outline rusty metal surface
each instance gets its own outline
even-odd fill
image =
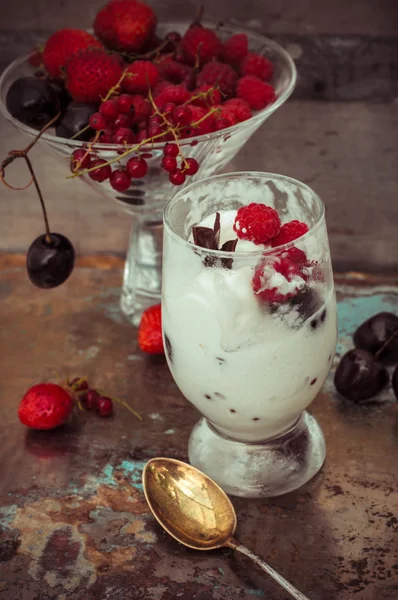
[[[285,594],[243,558],[225,550],[202,554],[182,547],[162,532],[148,512],[139,480],[145,459],[160,454],[185,459],[189,433],[198,415],[182,398],[163,359],[148,359],[137,350],[135,330],[123,321],[117,304],[122,271],[110,263],[100,269],[79,265],[69,283],[51,292],[32,289],[18,260],[6,261],[3,256],[0,283],[0,600],[218,600],[245,599],[285,600]],[[323,427],[328,445],[327,461],[321,473],[305,487],[293,494],[270,500],[233,500],[238,516],[237,537],[289,578],[313,600],[398,600],[398,493],[397,488],[398,406],[388,390],[382,402],[364,409],[336,399],[330,379],[311,409]],[[18,421],[16,411],[21,394],[33,383],[55,377],[58,371],[64,376],[87,375],[92,383],[126,399],[145,416],[141,424],[119,407],[113,420],[100,419],[90,414],[76,414],[70,423],[57,431],[43,433],[26,430]],[[371,281],[354,274],[339,286],[340,352],[348,345],[348,337],[357,323],[383,308],[398,311],[398,281]]]

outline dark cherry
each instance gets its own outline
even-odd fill
[[[397,365],[393,373],[392,380],[392,387],[397,400],[398,400],[398,365]]]
[[[289,304],[298,311],[303,320],[307,320],[322,307],[322,300],[319,294],[313,289],[306,285],[296,296],[289,300]],[[316,317],[314,316],[309,323],[312,330],[316,330],[321,323],[320,316]]]
[[[33,77],[22,77],[14,81],[7,92],[6,103],[7,108],[11,115],[23,123],[35,128],[40,129],[56,115],[59,109],[59,105],[57,93],[51,85],[45,81],[41,79]]]
[[[398,316],[392,313],[386,312],[382,312],[375,315],[363,323],[355,332],[353,338],[355,346],[362,349],[366,350],[372,354],[377,353],[392,335],[397,331],[397,334],[381,353],[378,359],[385,364],[390,365],[395,365],[398,361]]]
[[[28,275],[32,283],[40,288],[53,288],[58,286],[67,280],[73,269],[75,261],[75,251],[70,241],[64,235],[57,233],[51,233],[51,243],[47,243],[45,234],[38,237],[31,245],[27,254],[27,269]]]
[[[57,95],[58,100],[59,104],[59,107],[63,113],[72,100],[72,99],[68,92],[66,88],[61,81],[47,77],[46,81],[51,87]]]
[[[389,379],[388,373],[385,367],[373,357],[370,353],[365,350],[359,349],[353,349],[346,353],[341,359],[334,376],[334,383],[337,390],[342,396],[355,402],[360,403],[370,399],[377,395],[387,384]]]
[[[90,117],[97,111],[95,106],[83,103],[72,101],[67,108],[65,113],[57,125],[56,130],[56,135],[65,138],[71,138],[88,125]],[[94,130],[90,128],[82,134],[74,139],[79,140],[88,141],[94,134]]]

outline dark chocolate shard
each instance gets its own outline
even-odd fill
[[[226,241],[219,249],[220,239],[221,221],[219,212],[216,212],[213,228],[198,226],[192,226],[192,233],[194,244],[205,249],[214,250],[221,250],[225,252],[234,252],[238,241],[238,239],[230,240]],[[207,267],[211,267],[218,263],[219,261],[216,257],[208,255],[204,257],[203,264]],[[221,264],[224,268],[231,269],[233,262],[233,258],[221,258]]]
[[[227,252],[234,252],[238,241],[237,237],[236,239],[227,241],[221,246],[221,250]],[[233,258],[222,258],[221,261],[223,267],[227,269],[231,269],[232,267],[233,262]]]

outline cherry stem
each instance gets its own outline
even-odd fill
[[[59,110],[57,114],[44,126],[26,148],[22,150],[13,150],[9,151],[8,155],[3,161],[1,165],[0,172],[1,178],[6,185],[8,185],[5,181],[4,176],[4,172],[7,166],[9,166],[16,158],[24,158],[32,178],[30,183],[34,183],[42,208],[46,232],[45,238],[47,243],[51,244],[52,242],[46,208],[39,184],[34,171],[33,166],[28,156],[29,151],[34,147],[41,137],[61,116],[61,111]]]
[[[388,347],[392,340],[398,337],[398,327],[384,343],[374,355],[374,357],[377,361],[378,360],[384,350]]]
[[[46,232],[45,239],[48,244],[52,244],[52,241],[49,224],[47,213],[44,201],[41,190],[39,185],[30,159],[26,153],[23,157],[25,160],[30,173],[38,195],[41,204],[45,226]]]

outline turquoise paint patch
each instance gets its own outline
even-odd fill
[[[131,461],[125,460],[120,464],[120,468],[126,472],[126,476],[130,477],[132,485],[138,490],[141,491],[143,490],[142,481],[142,472],[147,461]]]
[[[19,508],[15,505],[8,505],[10,506],[6,506],[0,507],[0,524],[4,526],[9,526],[14,519],[17,512],[17,508]]]
[[[113,465],[109,464],[107,464],[103,469],[102,473],[99,477],[99,483],[110,487],[115,487],[118,485],[117,484],[114,478],[114,469]]]
[[[398,313],[398,293],[387,293],[383,291],[375,291],[369,295],[355,296],[348,296],[338,302],[337,313],[338,311],[338,321],[339,337],[337,347],[337,354],[342,355],[352,347],[352,336],[357,327],[367,319],[376,314],[383,311]]]

